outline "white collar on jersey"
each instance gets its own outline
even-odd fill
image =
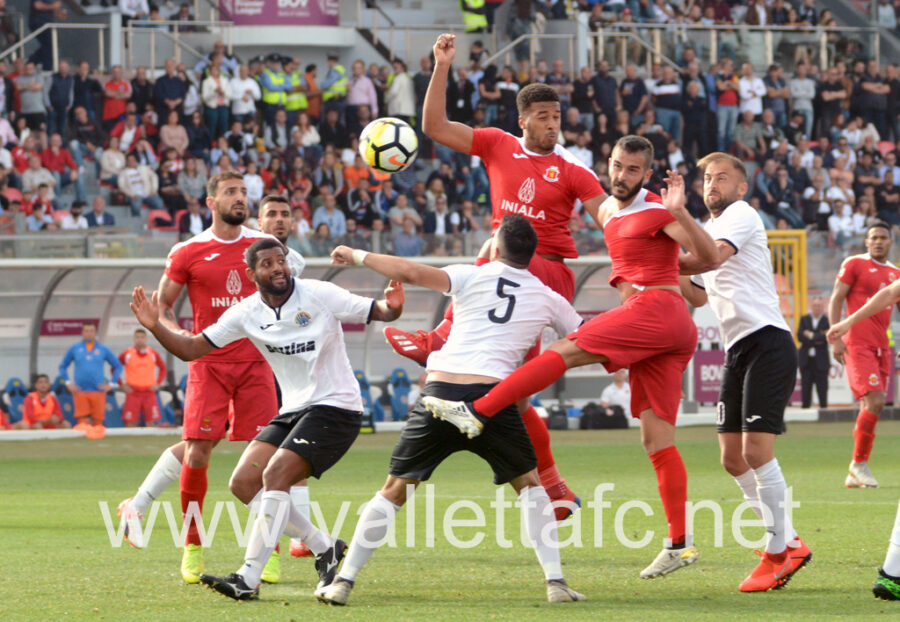
[[[558,145],[555,145],[553,151],[547,154],[542,154],[528,150],[525,146],[524,137],[517,137],[517,139],[523,152],[527,155],[533,157],[544,157],[556,154]]]
[[[869,260],[879,265],[892,268],[896,268],[898,266],[885,262],[881,262],[872,258],[868,252],[861,255],[866,259]]]

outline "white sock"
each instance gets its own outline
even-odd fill
[[[314,554],[318,555],[324,553],[332,546],[333,542],[332,538],[312,524],[308,517],[300,513],[295,505],[291,504],[289,520],[286,526],[285,531],[291,538],[301,540]]]
[[[296,508],[298,512],[308,519],[310,518],[310,496],[308,486],[304,485],[296,485],[291,487],[290,492],[292,505]]]
[[[883,567],[885,573],[893,577],[900,577],[900,506],[899,506],[891,536],[888,550]]]
[[[755,475],[752,469],[747,469],[749,470],[738,476],[733,476],[736,482],[742,490],[745,500],[750,504],[759,519],[763,519],[759,503],[759,497],[757,489],[757,484]],[[787,545],[794,548],[800,546],[797,534],[792,525],[788,531],[791,535]]]
[[[558,544],[556,520],[549,497],[542,486],[522,488],[519,497],[527,533],[534,548],[540,564],[544,572],[546,580],[557,580],[563,578]]]
[[[257,587],[260,583],[261,572],[271,556],[288,521],[290,510],[290,495],[284,491],[265,491],[262,496],[259,514],[253,526],[245,555],[245,563],[237,572],[251,588]]]
[[[368,561],[376,548],[382,544],[400,506],[395,505],[387,499],[379,492],[369,501],[358,522],[350,545],[339,574],[341,578],[351,581],[355,580],[357,574]]]
[[[788,541],[796,537],[784,506],[786,483],[777,459],[774,459],[753,471],[757,484],[757,492],[761,503],[768,508],[772,522],[766,525],[768,536],[766,547],[766,553],[778,554],[784,551]]]
[[[136,509],[143,513],[158,496],[171,484],[179,480],[182,466],[182,462],[172,453],[171,448],[167,448],[161,455],[140,486],[134,497],[133,503]]]

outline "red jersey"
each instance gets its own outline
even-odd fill
[[[165,273],[167,277],[178,283],[186,286],[193,313],[193,330],[196,335],[217,321],[226,310],[257,291],[256,285],[246,278],[245,250],[258,239],[271,236],[242,226],[240,235],[235,241],[225,241],[218,238],[208,229],[193,237],[174,246],[168,255]],[[208,354],[200,360],[210,362],[243,362],[264,360],[254,345],[247,339],[242,339]]]
[[[164,384],[167,367],[161,356],[153,349],[148,347],[142,352],[132,345],[120,354],[118,358],[124,369],[121,382],[139,390],[148,388],[154,385],[160,385]]]
[[[641,189],[628,207],[616,211],[615,198],[610,196],[601,206],[601,214],[606,209],[611,214],[604,224],[604,237],[612,264],[612,270],[609,277],[609,284],[614,287],[622,280],[637,285],[678,285],[678,258],[680,247],[678,243],[663,232],[663,228],[676,219],[665,209],[659,196],[645,189]]]
[[[30,426],[43,421],[49,420],[51,416],[57,416],[61,421],[63,417],[60,405],[56,397],[52,393],[48,393],[42,401],[38,392],[35,391],[28,394],[25,400],[24,405],[23,420]]]
[[[117,119],[125,114],[128,99],[115,99],[105,96],[103,106],[103,113],[102,117],[104,121],[108,120]],[[104,84],[104,90],[130,94],[132,90],[130,82],[123,80],[118,81],[110,80]]]
[[[842,263],[837,278],[850,287],[846,300],[848,316],[855,312],[880,290],[900,277],[900,269],[891,264],[882,263],[872,259],[868,253],[848,257]],[[873,347],[886,349],[890,346],[887,334],[891,315],[892,307],[888,306],[882,311],[851,327],[845,341],[848,345]]]
[[[599,181],[592,171],[559,144],[551,154],[541,155],[525,149],[524,140],[496,128],[474,129],[472,154],[482,159],[490,181],[493,216],[492,227],[497,229],[504,215],[512,213],[526,217],[535,229],[538,239],[536,253],[559,255],[565,257],[577,257],[578,253],[568,227],[576,199],[584,201],[605,193]]]

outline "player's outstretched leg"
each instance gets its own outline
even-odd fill
[[[200,574],[200,581],[205,585],[221,594],[237,600],[254,600],[258,599],[259,593],[259,586],[253,588],[249,587],[241,576],[236,573],[232,573],[224,577],[220,577],[206,574]]]
[[[118,507],[118,516],[125,524],[124,534],[127,541],[135,548],[144,548],[145,542],[142,531],[142,522],[144,515],[152,502],[170,485],[179,479],[182,467],[185,443],[182,441],[164,450],[164,451],[139,487],[137,492],[133,497],[123,500]]]
[[[558,469],[551,449],[550,436],[547,426],[530,403],[520,404],[519,410],[537,457],[537,466],[541,484],[545,489],[554,507],[555,516],[558,521],[566,520],[577,508],[581,507],[581,499],[572,491],[568,488]]]

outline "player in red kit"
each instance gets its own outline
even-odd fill
[[[852,328],[845,341],[838,340],[833,343],[834,358],[844,365],[853,396],[862,402],[854,431],[854,445],[853,456],[845,483],[845,487],[877,487],[878,483],[867,466],[875,435],[875,428],[885,403],[885,394],[891,367],[889,342],[887,334],[891,315],[891,303],[887,303],[882,310]],[[832,326],[840,322],[845,299],[848,315],[852,315],[880,290],[893,283],[900,277],[900,269],[887,262],[892,242],[890,226],[885,223],[874,223],[868,229],[865,241],[867,253],[848,257],[842,264],[836,279],[829,307],[829,320]]]
[[[581,200],[587,212],[595,218],[600,205],[607,197],[595,174],[557,142],[561,120],[559,96],[553,88],[540,84],[529,85],[521,90],[516,98],[523,138],[519,138],[495,128],[477,129],[447,119],[445,97],[447,76],[456,52],[454,35],[441,34],[433,49],[436,63],[424,104],[423,130],[430,138],[459,152],[481,157],[490,179],[494,232],[506,214],[518,214],[528,219],[538,236],[538,246],[528,269],[544,283],[571,303],[574,297],[575,281],[573,273],[564,263],[563,259],[577,257],[577,251],[568,227],[576,200]],[[564,519],[580,501],[567,487],[556,466],[550,446],[550,438],[546,426],[525,397],[517,404],[537,454],[540,479],[552,501],[566,502],[555,505],[557,518]],[[411,334],[392,327],[385,328],[385,337],[397,353],[412,359],[424,366],[430,352],[441,348],[449,335],[452,318],[452,305],[441,324],[429,333]],[[476,264],[486,263],[490,245],[488,240]],[[539,342],[525,359],[529,360],[540,352]]]
[[[672,171],[666,180],[668,187],[660,197],[642,188],[652,175],[653,147],[644,137],[625,136],[616,143],[609,161],[612,196],[601,205],[598,221],[603,228],[613,266],[608,282],[619,291],[623,304],[590,320],[501,381],[486,395],[472,403],[452,402],[428,396],[422,400],[434,415],[457,425],[464,433],[476,437],[506,405],[549,386],[571,368],[602,362],[609,372],[628,367],[633,416],[640,418],[643,445],[654,467],[669,530],[663,550],[640,575],[647,579],[662,576],[694,562],[698,556],[686,528],[687,474],[674,440],[676,415],[681,397],[682,375],[696,348],[697,332],[678,285],[678,256],[681,245],[710,262],[717,256],[716,244],[685,209],[684,180]]]

